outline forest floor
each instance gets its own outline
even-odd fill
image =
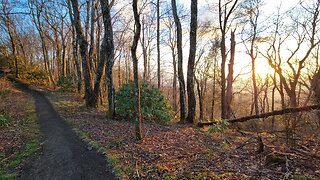
[[[112,169],[108,166],[103,154],[98,153],[93,149],[88,147],[86,143],[82,141],[60,117],[46,97],[42,93],[35,90],[31,90],[28,86],[20,83],[16,83],[16,87],[22,91],[26,92],[34,98],[35,108],[41,131],[44,135],[42,139],[41,148],[28,158],[21,169],[21,173],[18,177],[18,179],[33,179],[31,180],[40,179],[107,179],[115,179],[115,175],[112,173]],[[4,137],[11,136],[11,132],[6,133],[1,133]],[[3,177],[4,180],[7,177]]]
[[[134,125],[131,120],[115,120],[107,119],[105,109],[95,110],[87,110],[83,105],[83,99],[76,94],[63,92],[63,93],[45,90],[48,94],[49,99],[53,102],[55,108],[61,115],[83,139],[93,146],[99,148],[100,151],[105,152],[110,162],[114,167],[117,174],[124,179],[309,179],[320,179],[320,140],[309,137],[298,148],[294,149],[288,148],[280,138],[272,134],[267,133],[251,134],[245,134],[234,129],[229,129],[223,133],[206,133],[205,130],[189,124],[181,124],[161,125],[149,122],[143,124],[145,138],[141,141],[136,141],[134,137]],[[263,141],[263,152],[257,153],[260,146]]]
[[[23,86],[19,87],[30,93],[29,95],[18,89],[11,87],[4,87],[9,85],[0,83],[0,112],[13,120],[4,126],[0,126],[0,179],[15,179],[22,168],[21,179],[63,179],[67,178],[86,179],[111,179],[115,178],[111,172],[106,171],[107,165],[105,157],[112,166],[117,175],[123,179],[309,179],[320,179],[320,142],[318,136],[306,136],[294,149],[287,146],[281,137],[265,132],[257,134],[240,131],[231,128],[222,133],[209,133],[195,125],[185,124],[179,124],[161,125],[150,122],[144,122],[144,138],[141,142],[134,139],[134,125],[131,120],[112,120],[106,118],[106,110],[102,108],[98,110],[87,110],[83,104],[83,98],[74,93],[62,92],[42,87],[41,92],[30,90]],[[263,152],[257,153],[260,149],[263,141]],[[33,154],[26,163],[22,163],[32,154]],[[42,138],[39,129],[44,133]],[[37,117],[41,128],[36,122]]]
[[[22,166],[28,157],[32,155],[36,151],[40,148],[40,140],[41,136],[38,123],[37,124],[36,113],[33,99],[26,93],[14,87],[11,82],[7,81],[4,77],[0,77],[0,179],[14,179],[18,176]]]

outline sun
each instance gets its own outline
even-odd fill
[[[267,78],[267,76],[273,75],[274,73],[274,69],[268,64],[267,60],[262,58],[258,58],[256,61],[255,70],[256,68],[256,76],[262,78],[262,79]]]

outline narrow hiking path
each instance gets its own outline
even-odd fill
[[[31,179],[35,180],[55,179],[59,180],[62,179],[115,179],[115,176],[112,172],[110,167],[108,167],[105,157],[94,150],[89,150],[88,146],[78,137],[75,134],[67,124],[63,121],[59,115],[54,109],[48,99],[40,92],[30,89],[25,85],[18,82],[16,86],[34,97],[37,114],[37,117],[42,131],[44,135],[44,140],[42,148],[38,153],[31,157],[22,169],[20,179]]]

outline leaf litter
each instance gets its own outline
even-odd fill
[[[81,131],[86,133],[90,139],[96,142],[107,150],[106,154],[114,160],[114,165],[120,169],[122,178],[127,179],[212,179],[288,179],[296,177],[319,179],[320,176],[319,139],[312,139],[313,144],[309,143],[303,146],[310,146],[306,149],[314,151],[303,154],[287,148],[282,141],[278,141],[273,134],[263,133],[259,134],[266,147],[262,153],[257,154],[256,152],[259,142],[255,139],[244,136],[234,129],[230,129],[223,134],[215,133],[209,134],[194,125],[184,124],[160,125],[152,122],[144,123],[144,139],[140,141],[136,141],[134,137],[134,124],[128,121],[107,119],[105,109],[93,110],[84,110],[82,103],[82,98],[75,94],[71,93],[51,93],[50,96],[62,117]],[[285,161],[280,161],[268,162],[269,155],[278,151],[280,156]],[[317,155],[316,158],[310,154]]]

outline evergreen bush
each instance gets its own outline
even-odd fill
[[[166,123],[173,118],[173,111],[168,100],[164,97],[159,89],[152,86],[146,81],[141,81],[140,83],[141,105],[141,109],[142,115],[145,120],[153,120],[158,121],[162,123]],[[126,84],[122,85],[116,93],[116,113],[121,117],[130,120],[134,118],[135,108],[135,94],[134,96],[135,85],[133,81],[130,81]]]

